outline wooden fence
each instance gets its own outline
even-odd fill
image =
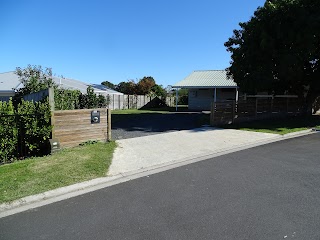
[[[118,109],[139,109],[141,108],[150,102],[155,98],[155,96],[141,95],[108,95],[108,101],[109,99],[108,105],[107,107],[113,110]],[[174,97],[167,97],[166,100],[166,104],[171,107],[174,106],[175,102]]]
[[[140,108],[150,102],[154,97],[139,95],[109,95],[110,100],[108,108],[94,109],[66,110],[55,110],[54,92],[52,88],[28,95],[23,97],[27,101],[39,101],[48,96],[51,110],[51,123],[53,127],[52,134],[52,138],[58,141],[62,148],[76,146],[80,143],[91,140],[96,140],[107,141],[111,140],[111,109],[123,109]],[[100,123],[91,123],[91,111],[100,111]],[[174,98],[167,98],[167,103],[174,105]]]
[[[269,97],[264,96],[262,97],[248,98],[244,100],[234,101],[228,101],[212,103],[211,109],[210,124],[213,125],[220,125],[262,119],[284,117],[282,116],[302,114],[303,108],[303,101],[296,96],[290,96],[283,95],[279,96],[275,96]]]
[[[91,118],[91,113],[93,109],[70,110],[54,111],[52,113],[52,121],[53,129],[52,134],[53,138],[58,140],[61,147],[70,147],[78,145],[80,143],[90,140],[97,140],[106,141],[111,140],[111,111],[108,109],[102,108],[104,109],[94,109],[100,112],[100,123],[92,123]]]

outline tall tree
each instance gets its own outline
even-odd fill
[[[142,80],[141,78],[137,84],[137,93],[143,95],[149,94],[154,86],[156,85],[156,83],[153,77],[149,76],[150,77],[143,77]]]
[[[160,99],[165,100],[166,96],[167,96],[167,92],[166,91],[162,86],[162,85],[155,84],[151,89],[151,91],[154,95],[159,97]]]
[[[125,94],[129,94],[132,95],[137,94],[137,92],[136,83],[132,80],[130,80],[126,82],[121,82],[116,86],[115,90]]]
[[[103,81],[101,84],[111,89],[115,90],[116,86],[116,85],[108,81]]]
[[[250,93],[255,93],[259,91],[266,91],[277,94],[290,93],[306,97],[307,102],[310,108],[316,96],[320,94],[320,69],[319,65],[320,55],[320,5],[318,0],[269,0],[255,11],[253,16],[248,22],[240,23],[240,30],[234,30],[234,34],[225,44],[226,48],[231,54],[231,66],[227,69],[229,74],[235,81],[241,89]]]

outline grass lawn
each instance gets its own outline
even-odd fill
[[[8,202],[27,196],[39,193],[80,182],[100,177],[106,176],[107,171],[111,163],[113,153],[116,146],[115,142],[103,143],[99,142],[99,143],[61,150],[61,151],[45,157],[38,157],[15,162],[14,163],[0,166],[0,203]]]
[[[261,132],[280,134],[282,135],[293,132],[315,128],[320,128],[320,116],[308,116],[310,117],[302,116],[297,117],[290,117],[282,119],[273,119],[256,121],[240,123],[231,125],[226,125],[222,128],[229,128],[243,130]]]

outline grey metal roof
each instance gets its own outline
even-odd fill
[[[52,76],[53,81],[61,88],[75,90],[79,90],[83,93],[87,93],[87,87],[91,85],[96,93],[100,93],[104,95],[111,94],[122,95],[124,94],[110,89],[106,87],[104,88],[100,86],[104,86],[103,85],[93,84],[87,84],[87,83],[72,79],[66,78],[62,78],[54,76]],[[9,90],[14,91],[11,89],[18,89],[23,86],[20,82],[19,79],[18,75],[17,75],[12,71],[13,72],[1,73],[0,74],[0,91],[3,90]]]
[[[174,88],[212,88],[219,87],[224,88],[233,87],[233,88],[237,87],[237,84],[231,79],[227,79],[227,74],[225,70],[205,70],[200,71],[195,71],[185,78],[172,86]]]
[[[119,94],[123,95],[123,93],[121,93],[112,89],[111,89],[108,87],[104,85],[100,84],[92,84],[92,87],[96,89],[99,89],[95,92],[99,92],[99,90],[104,92],[105,91],[109,92],[111,94],[115,94],[115,95]]]
[[[0,91],[3,92],[14,92],[14,89],[18,88],[20,84],[21,84],[17,75],[13,72],[6,72],[4,73],[0,73]]]

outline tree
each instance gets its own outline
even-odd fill
[[[178,100],[178,104],[183,105],[188,105],[188,96],[189,90],[187,89],[179,89],[178,92],[178,96],[179,96]]]
[[[108,81],[103,81],[101,84],[111,89],[115,90],[116,89],[116,85],[115,85],[112,83]]]
[[[132,95],[137,94],[136,88],[136,84],[133,80],[129,80],[126,82],[121,82],[116,86],[115,90],[120,92],[126,94]]]
[[[15,72],[19,77],[20,81],[23,85],[23,87],[19,89],[17,95],[24,95],[36,92],[52,87],[57,87],[55,83],[52,78],[52,72],[51,68],[47,68],[43,69],[39,64],[39,66],[33,65],[29,65],[25,68],[23,68],[17,67]]]
[[[234,30],[234,34],[225,44],[226,48],[231,54],[231,66],[227,69],[228,73],[243,91],[250,93],[256,93],[259,91],[267,91],[272,94],[281,94],[288,93],[295,94],[306,97],[307,103],[310,108],[315,98],[320,92],[320,70],[319,66],[320,54],[320,5],[317,0],[269,0],[255,11],[253,16],[248,22],[240,23],[240,30]]]
[[[151,89],[151,91],[154,95],[159,97],[160,99],[165,100],[166,96],[167,96],[167,92],[166,91],[162,86],[163,85],[159,85],[155,84]]]
[[[153,88],[156,84],[155,81],[153,77],[149,76],[150,77],[143,77],[142,80],[141,78],[137,84],[137,94],[144,95],[148,94],[151,92],[152,86]]]
[[[125,94],[134,95],[143,95],[154,94],[158,96],[163,98],[167,95],[165,89],[163,89],[162,85],[157,85],[153,77],[149,76],[150,77],[144,77],[137,82],[136,84],[134,80],[129,80],[126,82],[120,82],[117,86],[116,84],[115,90],[121,92]]]

